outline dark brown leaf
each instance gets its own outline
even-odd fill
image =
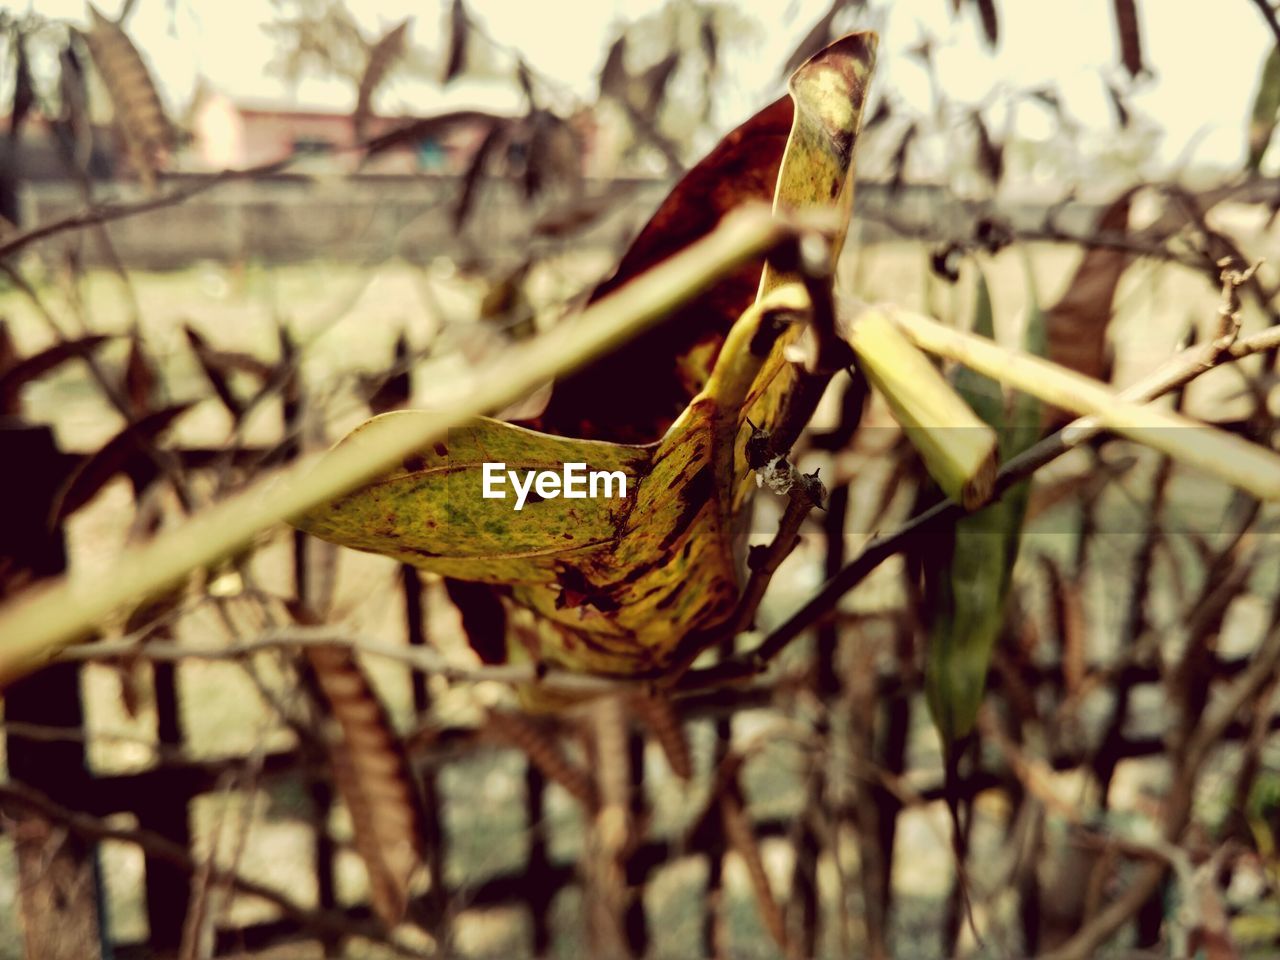
[[[1117,34],[1119,40],[1121,61],[1131,77],[1136,78],[1146,70],[1142,60],[1142,54],[1139,27],[1135,0],[1113,0],[1113,5]]]
[[[452,0],[449,19],[450,37],[447,61],[442,83],[447,84],[466,69],[467,51],[470,32],[470,19],[462,0]]]
[[[1101,380],[1109,380],[1111,363],[1106,333],[1111,317],[1115,292],[1120,279],[1132,259],[1131,252],[1112,246],[1092,246],[1087,249],[1062,298],[1045,314],[1049,359],[1087,376]],[[1112,203],[1099,218],[1094,234],[1121,236],[1126,233],[1133,190],[1128,190]]]
[[[1117,124],[1121,130],[1128,129],[1131,119],[1129,109],[1121,92],[1112,83],[1106,83],[1109,100],[1116,115]]]
[[[536,422],[540,429],[565,436],[643,442],[658,439],[703,384],[684,359],[698,349],[711,362],[731,324],[754,299],[763,263],[756,261],[741,268],[684,308],[673,319],[633,340],[625,350],[609,355],[557,383],[547,408]],[[710,231],[728,211],[745,202],[770,200],[792,120],[792,100],[783,96],[726,136],[708,155],[681,179],[628,249],[614,275],[595,289],[590,300],[596,301]]]
[[[981,168],[993,185],[998,185],[1002,178],[1004,167],[1003,144],[996,144],[992,139],[985,123],[982,118],[980,111],[974,110],[971,116],[977,134],[978,154],[978,161]]]
[[[423,863],[421,804],[403,746],[395,732],[383,704],[348,647],[309,647],[305,653],[338,728],[327,740],[336,786],[350,813],[355,847],[367,869],[372,909],[389,928],[403,921],[408,906],[410,879]]]
[[[994,0],[973,0],[978,10],[984,34],[989,45],[994,49],[998,44],[999,35],[997,11]]]
[[[15,362],[0,375],[0,412],[7,413],[16,412],[21,390],[24,386],[43,376],[69,360],[88,357],[111,338],[101,335],[93,335],[61,342],[34,355]]]
[[[524,715],[503,711],[489,711],[483,731],[490,737],[524,752],[531,762],[549,779],[562,787],[588,810],[595,810],[598,804],[596,787],[589,774],[568,759],[550,734],[536,721]]]
[[[714,11],[709,7],[704,13],[700,24],[699,35],[708,77],[714,76],[718,68],[718,56],[719,40],[714,21]]]
[[[115,112],[115,120],[128,145],[131,157],[145,175],[151,177],[166,163],[169,153],[176,143],[176,133],[166,114],[152,77],[138,50],[121,27],[103,15],[90,3],[91,27],[85,38],[94,63],[103,80]]]
[[[692,778],[693,770],[689,745],[676,708],[670,697],[658,692],[632,693],[626,703],[661,747],[673,772],[686,782]]]
[[[235,394],[229,382],[229,367],[223,360],[223,354],[211,348],[200,334],[189,326],[184,326],[184,333],[202,369],[223,406],[237,423],[244,414],[245,405]]]
[[[620,34],[610,47],[599,75],[598,85],[601,97],[608,96],[625,101],[629,76],[625,66],[626,50],[626,34]]]
[[[358,86],[358,96],[353,121],[356,137],[363,140],[365,127],[372,113],[372,98],[398,60],[403,57],[407,46],[407,32],[412,18],[406,18],[381,37],[370,47],[367,63]]]
[[[130,347],[123,378],[123,394],[133,415],[140,418],[150,411],[155,398],[157,379],[154,368],[146,355],[140,337],[135,336],[130,339]]]
[[[394,368],[390,375],[379,378],[376,386],[368,396],[368,404],[375,415],[403,407],[408,403],[412,390],[411,371],[409,367],[409,346],[406,333],[402,330],[397,339],[394,354]]]
[[[8,320],[0,316],[0,379],[19,362],[18,350],[11,333]]]
[[[53,522],[59,523],[89,502],[116,475],[124,473],[131,477],[136,491],[146,487],[157,471],[149,452],[155,441],[175,420],[193,406],[190,402],[162,408],[139,419],[116,435],[95,453],[88,456],[72,474],[56,501]]]
[[[497,664],[505,662],[507,654],[506,644],[507,624],[506,612],[501,598],[491,585],[445,577],[444,584],[449,598],[459,612],[463,630],[469,644],[484,664]]]

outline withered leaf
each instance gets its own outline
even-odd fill
[[[578,766],[567,757],[549,732],[537,721],[532,718],[507,711],[491,710],[486,715],[484,731],[488,736],[504,744],[520,749],[543,775],[563,788],[590,812],[598,807],[597,791],[593,780],[587,771]]]
[[[116,123],[126,140],[132,157],[145,176],[152,177],[165,163],[176,142],[175,131],[167,116],[151,75],[137,48],[119,25],[101,14],[93,4],[89,4],[91,27],[84,37],[93,61],[102,78],[115,112]]]
[[[372,113],[372,98],[398,60],[404,56],[407,44],[407,33],[412,17],[407,17],[380,37],[370,48],[366,65],[358,86],[357,103],[352,121],[357,139],[363,139],[365,127]]]
[[[410,881],[422,863],[422,809],[402,743],[392,727],[383,704],[348,647],[308,647],[305,655],[340,731],[327,739],[336,786],[351,816],[355,847],[366,867],[373,910],[389,928],[403,921],[408,904]]]
[[[16,412],[21,390],[26,385],[43,376],[69,360],[88,357],[111,338],[104,335],[90,335],[72,340],[63,341],[36,354],[14,362],[0,374],[0,412],[10,413]]]
[[[1111,359],[1106,333],[1111,318],[1113,298],[1120,279],[1133,257],[1129,251],[1112,246],[1097,245],[1088,248],[1061,298],[1046,313],[1049,359],[1089,377],[1106,381],[1110,376]],[[1124,193],[1105,209],[1096,225],[1095,234],[1121,236],[1126,233],[1133,190]]]
[[[411,371],[409,367],[409,346],[406,333],[402,330],[398,336],[395,346],[393,372],[388,376],[380,377],[373,388],[369,393],[367,402],[374,413],[379,414],[403,407],[409,400],[412,389]]]
[[[148,452],[158,437],[179,417],[193,406],[190,402],[162,408],[146,415],[125,428],[94,453],[85,458],[69,479],[56,501],[53,521],[60,522],[85,505],[116,475],[124,473],[130,477],[137,492],[146,487],[155,475],[157,469]]]
[[[1113,7],[1116,29],[1120,47],[1120,60],[1132,78],[1136,78],[1146,70],[1143,63],[1138,19],[1135,0],[1113,0]]]
[[[998,16],[994,0],[973,0],[978,10],[984,34],[989,45],[994,49],[998,44],[999,37]]]
[[[447,60],[442,83],[447,84],[466,69],[467,50],[470,32],[470,19],[462,0],[452,0],[449,17],[449,43]]]
[[[618,36],[610,47],[599,75],[598,84],[601,97],[609,96],[619,99],[626,99],[629,75],[628,75],[625,62],[627,45],[625,32]]]
[[[156,393],[157,379],[154,368],[147,356],[140,336],[133,336],[130,340],[130,347],[123,376],[123,394],[135,417],[141,417],[150,411]]]
[[[631,341],[625,350],[612,354],[557,382],[548,407],[535,423],[538,429],[557,434],[622,442],[646,442],[658,439],[700,389],[728,329],[755,296],[762,264],[759,260],[740,269],[681,310],[672,320]],[[631,244],[613,276],[597,287],[590,298],[593,303],[713,229],[726,212],[743,203],[772,197],[793,114],[791,98],[783,96],[727,135],[709,154],[681,179]]]
[[[184,333],[202,369],[220,401],[237,422],[245,411],[245,403],[237,397],[230,384],[230,374],[237,371],[251,374],[264,382],[271,378],[273,371],[269,365],[248,354],[234,351],[219,350],[212,348],[196,330],[188,325],[184,325]]]
[[[1004,167],[1004,146],[993,141],[979,110],[974,110],[971,115],[977,135],[978,155],[979,165],[993,185],[998,185],[1002,178]]]
[[[659,744],[673,772],[683,780],[690,780],[693,773],[692,759],[688,741],[675,705],[669,696],[657,691],[646,691],[630,695],[627,699],[627,705]]]

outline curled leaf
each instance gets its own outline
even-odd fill
[[[124,429],[81,463],[71,476],[56,503],[53,520],[60,522],[90,501],[117,474],[124,473],[130,476],[136,491],[144,488],[155,475],[156,468],[148,451],[154,442],[175,420],[189,409],[193,404],[179,404],[154,411]]]
[[[336,786],[351,816],[355,847],[366,867],[373,910],[389,928],[403,921],[408,905],[410,881],[422,863],[422,816],[420,802],[405,752],[382,703],[349,648],[313,646],[305,653],[337,727],[326,737]]]
[[[69,360],[89,357],[111,338],[103,335],[91,335],[61,342],[27,358],[15,361],[0,372],[0,413],[16,412],[21,389]]]
[[[362,140],[367,122],[372,113],[372,98],[398,60],[404,56],[407,44],[407,32],[412,18],[406,18],[382,36],[370,47],[367,62],[358,86],[357,99],[353,122],[356,137]]]
[[[169,153],[176,144],[176,133],[166,114],[150,72],[134,44],[118,24],[104,16],[90,3],[91,28],[84,36],[93,61],[102,78],[115,112],[116,123],[125,138],[132,158],[146,176],[151,177],[166,163]]]

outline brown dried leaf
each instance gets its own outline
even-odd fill
[[[669,697],[657,692],[633,693],[628,699],[628,705],[661,747],[673,772],[683,780],[690,781],[693,771],[689,745],[675,705]]]
[[[353,121],[356,137],[362,140],[366,123],[372,114],[372,98],[398,60],[402,58],[407,48],[407,33],[412,17],[407,17],[381,37],[370,47],[367,64],[358,86],[358,96]]]
[[[696,352],[709,368],[730,325],[754,299],[763,263],[756,261],[741,268],[684,308],[672,320],[633,340],[625,351],[619,351],[558,382],[545,412],[536,422],[540,430],[569,436],[620,441],[652,441],[659,437],[705,383],[705,374],[692,369],[688,360]],[[678,183],[631,245],[613,276],[595,289],[590,300],[596,301],[711,230],[729,210],[745,202],[771,199],[792,119],[792,100],[784,96],[730,133]]]
[[[391,375],[378,378],[375,385],[368,394],[367,402],[374,414],[381,414],[404,406],[408,403],[412,390],[411,370],[409,368],[409,346],[406,333],[402,330],[397,339],[394,352],[394,363]]]
[[[523,715],[505,711],[491,711],[487,714],[484,730],[490,737],[524,752],[532,763],[549,779],[561,786],[588,810],[596,810],[598,803],[596,787],[590,775],[569,760],[552,737],[538,723]]]
[[[979,165],[993,185],[998,185],[1001,181],[1004,169],[1004,146],[993,141],[979,110],[975,110],[970,114],[977,134],[978,154]]]
[[[355,847],[367,869],[372,908],[389,928],[404,920],[408,904],[410,879],[422,864],[422,809],[403,746],[393,729],[383,704],[348,647],[309,647],[305,653],[341,734],[327,739],[335,782],[351,816]]]
[[[628,75],[625,63],[627,41],[625,33],[619,35],[610,47],[599,75],[598,84],[601,97],[608,96],[623,100],[627,97]]]
[[[1146,70],[1142,60],[1141,42],[1135,0],[1113,0],[1113,5],[1117,34],[1120,46],[1121,61],[1131,77],[1136,78]]]
[[[452,0],[449,19],[450,37],[447,61],[442,83],[447,84],[466,69],[467,49],[470,32],[470,19],[462,0]]]
[[[784,956],[791,956],[784,915],[770,886],[757,839],[747,810],[739,781],[736,774],[719,797],[719,809],[728,846],[744,861],[755,896],[760,916],[771,936]]]
[[[16,412],[21,390],[27,384],[43,376],[68,360],[88,357],[111,338],[103,335],[91,335],[72,340],[63,341],[34,355],[15,362],[0,374],[0,413]]]
[[[53,519],[58,524],[91,500],[107,482],[121,472],[128,473],[137,491],[144,488],[154,476],[156,468],[148,452],[156,438],[194,404],[184,403],[163,408],[143,417],[117,434],[95,453],[88,456],[72,474],[56,501]]]
[[[133,336],[130,341],[130,348],[123,376],[123,394],[134,416],[141,417],[150,411],[156,394],[157,378],[154,368],[146,355],[140,336]]]
[[[997,13],[994,0],[973,0],[979,13],[984,34],[989,45],[994,49],[998,44],[999,34]]]
[[[1110,378],[1111,358],[1106,333],[1111,317],[1115,292],[1121,276],[1132,260],[1132,254],[1126,250],[1105,246],[1092,246],[1087,249],[1061,300],[1046,312],[1048,359],[1092,378],[1106,380]],[[1095,227],[1095,234],[1123,235],[1127,229],[1133,190],[1124,193],[1103,212]]]
[[[167,116],[150,72],[134,44],[119,25],[102,15],[93,4],[89,4],[91,28],[84,36],[94,63],[103,80],[115,112],[116,123],[127,141],[131,156],[144,175],[152,178],[164,165],[176,141],[175,131]]]

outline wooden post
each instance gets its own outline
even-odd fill
[[[26,955],[44,960],[99,960],[103,956],[98,869],[93,845],[39,812],[21,812],[13,826],[19,871],[19,904]],[[54,499],[62,488],[74,459],[59,452],[51,429],[8,418],[0,421],[0,462],[20,466],[0,473],[0,600],[17,593],[35,581],[64,571],[66,559],[62,529],[49,526]],[[44,795],[60,806],[75,808],[86,795],[88,785],[78,667],[62,663],[44,669],[12,685],[4,692],[6,724],[35,726],[63,735],[58,739],[26,737],[19,732],[5,731],[10,779]]]

